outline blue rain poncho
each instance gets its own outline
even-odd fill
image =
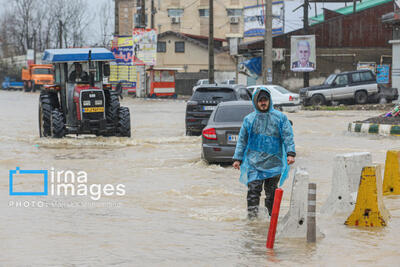
[[[262,180],[273,177],[277,175],[281,175],[280,182],[280,187],[288,176],[289,168],[287,161],[287,152],[295,152],[295,147],[292,128],[287,116],[273,108],[272,98],[270,96],[270,103],[268,112],[260,112],[257,107],[257,100],[259,93],[263,90],[270,94],[269,90],[265,88],[257,88],[253,94],[252,99],[255,111],[245,117],[240,131],[233,160],[241,160],[240,172],[241,170],[240,182],[246,185],[250,182],[257,180]]]

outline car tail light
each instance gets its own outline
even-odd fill
[[[289,101],[294,101],[294,99],[290,94],[289,99]]]
[[[203,130],[203,134],[204,138],[212,140],[217,140],[216,132],[215,128],[208,128]]]

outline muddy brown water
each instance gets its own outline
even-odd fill
[[[122,102],[130,108],[132,117],[132,138],[106,138],[89,136],[69,137],[58,140],[39,138],[37,116],[38,94],[0,91],[0,172],[2,177],[0,187],[0,266],[102,266],[106,265],[127,266],[358,266],[380,266],[397,265],[400,260],[399,246],[400,234],[400,197],[385,197],[384,202],[392,216],[387,227],[380,229],[358,229],[344,226],[345,216],[327,217],[318,213],[317,223],[325,236],[314,245],[307,244],[305,240],[276,239],[274,252],[265,250],[268,222],[264,215],[254,223],[246,221],[246,188],[238,182],[239,173],[229,166],[207,165],[200,158],[201,137],[184,137],[185,102],[134,99],[126,96]],[[385,138],[371,135],[358,135],[347,133],[348,122],[377,116],[380,111],[301,111],[287,115],[293,121],[298,156],[295,165],[307,168],[311,181],[317,183],[317,212],[329,194],[334,156],[341,153],[368,151],[372,153],[373,162],[384,163],[386,150],[400,147],[398,137]],[[70,170],[75,173],[82,171],[87,173],[87,184],[124,184],[125,195],[103,196],[95,202],[88,196],[9,196],[9,170],[28,170]],[[283,186],[284,194],[281,210],[281,216],[288,210],[293,169],[289,181]],[[29,188],[33,186],[27,178],[14,181],[17,188]],[[48,206],[34,206],[33,202]]]

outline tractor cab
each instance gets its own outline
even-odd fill
[[[105,48],[73,48],[69,49],[52,49],[44,51],[43,61],[54,65],[55,84],[45,86],[40,96],[39,109],[39,124],[40,136],[49,136],[59,138],[67,134],[91,134],[107,136],[130,136],[130,116],[128,107],[121,107],[119,101],[120,91],[113,91],[110,84],[108,83],[110,72],[109,62],[115,59],[113,54]]]

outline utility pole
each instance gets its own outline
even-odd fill
[[[59,48],[62,48],[62,29],[63,25],[61,20],[59,20]]]
[[[145,4],[145,0],[141,0],[141,9],[140,22],[141,28],[146,28],[146,19]]]
[[[115,36],[119,35],[119,0],[114,0],[115,2],[115,20],[114,25],[115,23],[114,34]]]
[[[209,59],[209,66],[208,77],[210,85],[215,83],[214,74],[214,34],[213,9],[213,0],[209,0],[209,37],[208,41]]]
[[[34,59],[33,60],[33,64],[36,64],[36,43],[37,45],[36,40],[36,31],[34,31],[33,36],[33,55]]]
[[[356,0],[353,0],[353,13],[356,13]]]
[[[309,0],[304,0],[303,13],[303,24],[304,34],[307,35],[309,34],[308,15]],[[309,87],[309,72],[303,72],[303,87]]]
[[[265,0],[265,26],[264,45],[264,49],[263,72],[263,84],[272,84],[273,78],[272,52],[272,0]]]
[[[154,29],[154,23],[155,11],[154,4],[154,0],[151,0],[151,29]]]

